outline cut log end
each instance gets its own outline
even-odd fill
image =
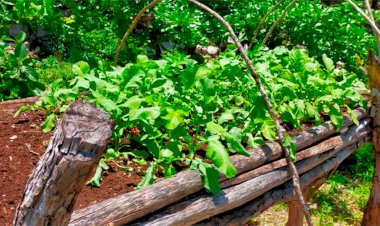
[[[113,127],[113,123],[108,114],[94,105],[90,103],[82,101],[77,101],[70,106],[62,121],[57,123],[56,129],[45,153],[41,158],[31,176],[26,187],[21,204],[17,208],[14,225],[67,225],[69,221],[77,197],[92,170],[96,165],[100,158],[102,153],[106,147],[108,141],[112,134]]]

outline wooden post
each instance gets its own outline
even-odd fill
[[[365,226],[380,225],[380,127],[379,129],[380,123],[380,66],[379,62],[374,53],[372,49],[369,52],[369,59],[368,72],[372,98],[371,116],[373,119],[373,141],[374,147],[375,169],[373,176],[371,192],[370,197],[367,203],[363,216],[362,225]]]
[[[14,221],[14,225],[67,225],[70,219],[76,199],[83,186],[84,186],[89,175],[98,162],[112,134],[113,123],[108,114],[104,111],[97,108],[92,104],[82,101],[77,101],[69,107],[63,119],[57,124],[56,129],[51,139],[46,152],[39,161],[29,180],[24,193],[22,202],[17,209]]]

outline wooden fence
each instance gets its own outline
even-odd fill
[[[190,225],[194,224],[205,225],[238,225],[259,214],[267,208],[279,202],[292,202],[294,198],[290,174],[279,143],[269,142],[259,148],[249,149],[250,157],[238,155],[232,156],[231,160],[238,172],[236,178],[228,179],[221,175],[220,180],[222,191],[216,195],[209,195],[203,188],[199,171],[185,171],[172,178],[163,180],[147,188],[123,194],[77,211],[73,212],[75,200],[91,171],[96,165],[111,135],[112,123],[107,113],[86,102],[78,101],[69,108],[63,119],[57,126],[46,152],[41,158],[27,185],[22,203],[18,207],[14,223],[16,225],[118,225],[126,224],[139,225]],[[292,137],[297,147],[297,169],[301,176],[302,187],[306,190],[322,183],[341,162],[371,137],[371,121],[368,110],[358,108],[354,111],[360,123],[356,125],[347,116],[341,131],[336,131],[330,121],[302,132]]]

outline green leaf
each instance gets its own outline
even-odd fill
[[[248,146],[253,148],[257,148],[265,144],[265,142],[259,134],[257,134],[254,138],[253,135],[251,133],[247,133],[246,136],[247,136],[247,140]]]
[[[90,67],[88,63],[83,61],[80,61],[78,62],[73,65],[72,66],[72,70],[74,74],[81,76],[83,76],[89,73],[90,71]]]
[[[105,163],[103,159],[102,158],[99,162],[98,166],[97,166],[95,174],[86,184],[89,185],[93,186],[100,187],[100,183],[102,179],[102,174],[103,170],[108,170],[109,168],[107,164]]]
[[[25,59],[27,55],[27,51],[25,47],[22,43],[18,43],[15,48],[14,53],[15,56],[21,60]]]
[[[133,109],[138,109],[140,106],[143,101],[144,103],[144,99],[139,97],[140,96],[137,95],[133,96],[129,98],[125,101],[125,103],[120,104],[119,107],[126,107],[130,109],[130,110]]]
[[[99,164],[96,169],[96,171],[94,175],[86,184],[89,185],[97,187],[100,187],[100,184],[102,176],[103,169],[102,168]]]
[[[348,105],[345,105],[347,114],[349,115],[352,120],[355,124],[355,125],[359,125],[359,122],[357,116]]]
[[[328,107],[329,109],[328,114],[331,120],[335,126],[338,131],[342,126],[344,122],[344,118],[341,112],[340,111],[339,106],[336,104],[332,105],[334,106],[329,105]]]
[[[22,31],[19,31],[18,35],[16,40],[18,40],[16,41],[20,43],[24,41],[25,41],[26,37],[26,33]]]
[[[211,70],[204,66],[200,66],[195,74],[195,80],[198,81],[203,78],[206,77],[208,77],[212,72]]]
[[[334,69],[334,63],[332,59],[328,58],[326,54],[323,54],[322,57],[324,63],[326,68],[327,72],[332,72]]]
[[[234,120],[234,117],[231,111],[226,111],[228,112],[223,112],[218,119],[218,122],[221,123],[222,123]]]
[[[289,155],[293,162],[297,161],[296,160],[296,146],[288,134],[285,134],[285,138],[283,142],[283,145],[289,149]]]
[[[173,176],[176,175],[177,172],[175,168],[171,163],[168,167],[164,167],[164,171],[163,171],[165,179],[166,178],[168,178]]]
[[[149,58],[145,55],[138,55],[137,58],[137,63],[140,65],[144,65],[144,64],[149,62]]]
[[[262,134],[266,139],[271,140],[275,140],[276,138],[276,134],[274,122],[271,120],[265,120],[262,124],[260,128],[260,130]]]
[[[157,162],[153,161],[155,162],[151,162],[147,170],[146,171],[144,176],[140,182],[137,186],[136,189],[139,189],[147,187],[153,184],[154,182],[155,176],[155,172],[157,168]]]
[[[53,112],[52,114],[48,115],[45,120],[41,125],[41,127],[42,131],[46,133],[47,132],[49,132],[54,128],[57,117],[56,116]]]
[[[129,117],[131,121],[139,119],[150,124],[154,124],[155,119],[157,119],[160,115],[160,107],[145,107],[147,108],[134,109],[130,110],[129,115]]]
[[[165,126],[167,129],[172,130],[174,129],[184,121],[184,117],[189,115],[188,114],[190,113],[181,109],[174,109],[169,107],[165,109],[168,113],[168,114],[163,117],[162,118],[166,120],[166,122]]]
[[[28,66],[22,66],[22,69],[25,74],[29,80],[34,81],[32,82],[37,82],[38,80],[38,74],[32,67]]]
[[[219,174],[217,170],[211,165],[206,163],[200,162],[200,163],[198,166],[201,173],[201,175],[204,187],[213,194],[217,194],[221,190],[219,182]]]
[[[228,154],[224,146],[219,140],[215,139],[210,139],[209,137],[208,144],[206,150],[206,157],[211,160],[212,160],[215,165],[219,170],[221,172],[227,176],[225,177],[231,178],[235,176],[237,172],[237,171],[231,162]]]
[[[225,137],[227,142],[228,147],[232,152],[236,152],[244,155],[249,157],[250,155],[250,153],[245,149],[241,143],[241,141],[235,137],[229,134],[227,136],[225,133]]]
[[[207,130],[212,134],[221,135],[227,132],[222,126],[213,122],[208,122],[206,125]]]

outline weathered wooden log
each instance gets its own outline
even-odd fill
[[[289,180],[291,176],[286,167],[284,167],[279,169],[269,172],[237,185],[224,189],[215,196],[203,195],[197,197],[171,206],[160,210],[160,212],[146,219],[136,222],[135,225],[191,225],[208,218],[227,211],[236,207],[241,206],[273,188],[282,184]],[[315,167],[335,155],[340,149],[335,149],[301,161],[296,164],[298,172],[301,174]],[[349,150],[356,149],[357,145],[353,144],[349,146]],[[363,139],[369,132],[363,134],[357,139]]]
[[[374,150],[375,168],[372,181],[372,186],[370,196],[368,201],[364,212],[362,221],[362,225],[367,226],[376,225],[380,225],[380,66],[379,59],[377,59],[373,50],[369,50],[369,59],[368,72],[371,89],[372,99],[371,117],[373,118],[373,138]]]
[[[359,124],[351,127],[344,133],[338,135],[334,137],[328,139],[316,145],[303,150],[297,153],[296,156],[297,161],[299,161],[322,153],[327,151],[336,150],[340,150],[341,148],[357,142],[359,138],[363,136],[363,134],[368,134],[371,129],[370,126],[370,118],[362,119]],[[287,165],[286,159],[283,158],[273,162],[260,167],[248,172],[239,175],[231,179],[222,182],[221,187],[225,188],[233,185],[238,184],[270,171],[283,167]]]
[[[273,205],[291,200],[295,198],[295,194],[290,180],[282,185],[271,190],[244,205],[239,207],[196,224],[194,225],[227,225],[232,226],[243,225],[244,223],[257,216],[265,210]],[[328,173],[356,150],[358,146],[357,143],[344,148],[333,157],[300,176],[300,181],[303,188],[304,188],[310,185],[310,183]],[[370,137],[363,138],[367,141]]]
[[[102,153],[106,147],[108,140],[112,136],[113,123],[108,114],[104,111],[87,102],[77,101],[69,107],[63,119],[58,124],[46,151],[39,161],[29,180],[24,193],[22,202],[17,209],[14,221],[14,225],[25,225],[29,226],[38,225],[67,225],[70,219],[77,196],[86,182],[90,173],[101,157]]]
[[[203,189],[201,177],[198,171],[187,171],[176,174],[177,176],[162,181],[149,187],[144,189],[123,194],[101,202],[97,204],[74,212],[70,221],[70,225],[85,225],[93,223],[97,225],[106,224],[111,222],[116,225],[123,224],[130,222],[178,201],[179,200]],[[252,149],[248,149],[251,155],[250,157],[239,155],[232,156],[231,161],[238,171],[238,175],[247,172],[260,166],[269,161],[272,161],[281,157],[282,153],[280,145],[274,142],[268,142],[263,147]],[[298,151],[305,148],[336,133],[334,127],[331,122],[327,122],[298,134],[292,138],[295,143]],[[359,108],[353,111],[359,120],[365,118],[368,114],[367,110]],[[345,117],[344,127],[350,126],[353,122],[350,118]],[[222,175],[220,181],[227,180]]]

